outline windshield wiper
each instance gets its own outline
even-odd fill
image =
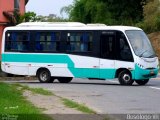
[[[149,58],[155,57],[159,57],[157,55],[153,54],[154,55],[150,55]]]
[[[149,50],[148,49],[144,51],[138,56],[141,57],[142,57],[144,53],[148,52]]]

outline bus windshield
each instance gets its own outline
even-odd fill
[[[140,57],[149,58],[156,57],[156,55],[148,38],[144,32],[140,30],[127,30],[126,33],[127,36],[136,55]]]

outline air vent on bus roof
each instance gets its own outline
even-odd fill
[[[87,26],[85,24],[78,22],[25,22],[27,23],[22,23],[16,26],[21,27],[80,27]]]

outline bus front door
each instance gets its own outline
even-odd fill
[[[113,31],[105,31],[101,33],[100,38],[100,78],[103,79],[113,79],[115,75],[114,76],[115,72],[115,43],[116,33]]]

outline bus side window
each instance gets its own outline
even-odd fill
[[[36,34],[36,38],[35,49],[36,51],[43,52],[47,51],[50,52],[54,52],[59,50],[60,37],[60,33],[56,32],[37,32]]]
[[[7,31],[6,36],[5,40],[6,38],[5,43],[5,51],[10,51],[11,49],[11,43],[12,37],[12,33],[8,32]]]
[[[67,38],[67,51],[74,52],[79,52],[80,50],[80,45],[81,33],[76,32],[78,33],[75,32],[70,32],[72,33],[68,33]]]
[[[89,51],[90,49],[90,43],[92,40],[91,38],[90,40],[91,34],[89,33],[83,33],[81,41],[81,51]]]
[[[14,51],[21,52],[25,51],[29,51],[29,33],[27,32],[8,32],[6,38],[5,47],[5,51],[10,51],[10,52]]]
[[[28,33],[17,33],[17,37],[18,47],[18,51],[29,51],[29,48],[28,50],[29,46],[29,37]]]
[[[75,33],[77,32],[71,32],[73,33],[68,33],[67,38],[67,51],[74,52],[87,52],[92,50],[92,38],[93,40],[92,34],[88,32],[84,32],[80,33],[79,32]]]
[[[40,42],[40,33],[37,33],[36,36],[36,46],[35,47],[36,51],[42,51],[43,50],[42,46],[43,47]]]
[[[117,53],[116,51],[117,55],[117,59],[119,60],[128,61],[132,61],[133,59],[131,51],[129,45],[125,36],[122,32],[117,32],[116,38],[118,43],[120,43],[116,45],[118,45],[117,48]]]

